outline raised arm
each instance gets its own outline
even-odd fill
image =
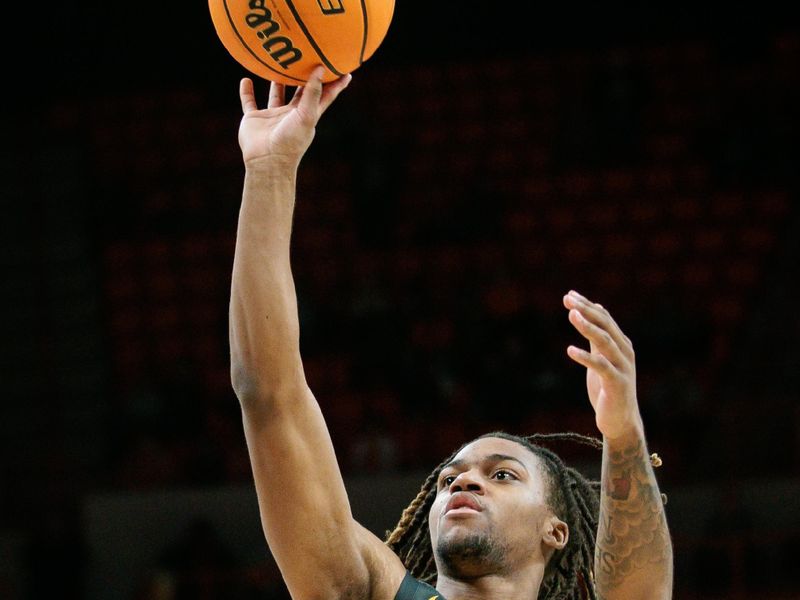
[[[672,547],[662,500],[650,460],[636,394],[635,358],[631,342],[622,332],[606,309],[571,291],[564,299],[571,323],[590,343],[590,352],[570,345],[567,352],[573,360],[587,368],[587,386],[590,400],[596,415],[596,422],[604,441],[601,480],[601,503],[595,553],[595,574],[598,597],[607,600],[659,600],[671,598],[673,573]]]
[[[300,88],[287,104],[283,85],[271,84],[267,110],[258,110],[251,79],[244,79],[239,89],[244,113],[238,136],[246,168],[233,267],[230,307],[231,372],[233,387],[239,399],[265,536],[294,600],[348,597],[391,599],[404,573],[404,567],[384,544],[352,519],[349,503],[330,438],[320,409],[306,382],[300,355],[297,302],[290,262],[290,241],[298,164],[312,141],[319,117],[349,83],[349,75],[323,86],[319,68],[304,88]]]

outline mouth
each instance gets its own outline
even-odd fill
[[[481,512],[483,509],[479,502],[474,498],[472,494],[466,493],[457,493],[451,497],[445,508],[444,514],[448,516],[467,515]]]

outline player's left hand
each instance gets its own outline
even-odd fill
[[[570,291],[563,299],[564,306],[569,310],[569,320],[578,332],[589,341],[590,351],[570,345],[566,351],[571,359],[587,368],[587,388],[590,401],[595,411],[597,427],[606,438],[613,439],[642,432],[642,424],[636,392],[636,374],[634,350],[631,341],[621,330],[609,313],[602,305],[594,303],[574,291]]]

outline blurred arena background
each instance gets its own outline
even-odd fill
[[[800,317],[797,309],[800,232],[798,127],[800,31],[787,15],[763,7],[702,13],[690,8],[491,7],[479,2],[401,3],[387,39],[324,119],[301,169],[293,254],[307,376],[326,414],[357,516],[379,535],[393,524],[430,469],[462,442],[485,430],[595,432],[581,370],[568,362],[564,348],[575,341],[559,301],[573,287],[610,308],[637,348],[640,400],[651,448],[665,460],[659,475],[676,550],[676,598],[800,598],[796,558],[800,545]],[[24,21],[41,54],[10,48],[5,96],[0,259],[3,276],[0,317],[0,599],[260,599],[288,598],[262,539],[238,408],[228,380],[227,299],[242,172],[236,138],[240,69],[217,42],[204,2],[187,8],[93,2],[58,7]],[[599,454],[561,446],[555,449],[590,474],[598,473]]]

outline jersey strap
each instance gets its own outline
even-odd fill
[[[446,600],[434,588],[429,585],[419,581],[413,577],[407,572],[401,584],[395,597],[395,600]]]

